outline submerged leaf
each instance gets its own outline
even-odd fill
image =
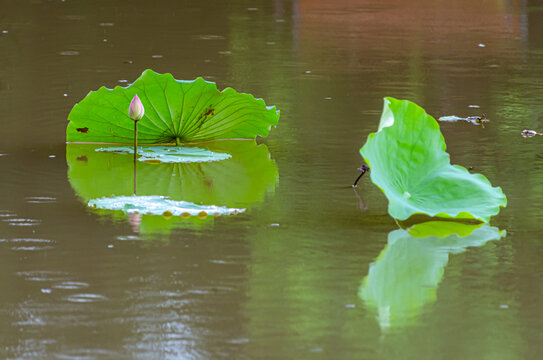
[[[479,174],[470,174],[467,169],[457,165],[451,165],[444,140],[437,122],[420,107],[412,102],[386,98],[378,132],[370,134],[366,143],[360,151],[365,160],[370,165],[372,181],[382,189],[389,201],[388,212],[394,218],[404,220],[415,214],[426,214],[433,217],[488,220],[499,212],[499,208],[506,205],[506,198],[500,187],[492,187],[487,178]]]
[[[145,110],[145,114],[138,122],[138,140],[140,144],[152,144],[198,142],[209,140],[242,138],[253,139],[257,136],[267,136],[271,127],[277,125],[279,113],[274,107],[267,107],[262,99],[255,99],[252,95],[238,92],[231,88],[219,91],[214,83],[208,82],[201,78],[191,81],[176,80],[171,74],[159,74],[146,69],[141,76],[131,85],[124,88],[119,86],[112,89],[102,87],[96,91],[92,91],[80,102],[74,106],[69,115],[69,122],[66,132],[67,142],[131,144],[134,137],[134,123],[129,116],[129,105],[134,96],[138,95]]]
[[[88,206],[94,208],[112,210],[120,210],[128,214],[139,213],[149,215],[163,215],[164,217],[179,216],[185,217],[190,216],[197,216],[202,218],[208,215],[212,216],[225,215],[234,215],[245,211],[245,209],[238,209],[212,205],[198,205],[190,202],[182,201],[175,201],[163,196],[116,196],[118,197],[100,198],[89,201]]]
[[[144,162],[177,163],[207,162],[224,160],[231,158],[231,155],[226,153],[217,153],[209,150],[196,147],[166,146],[139,146],[137,154],[140,156],[137,160]],[[129,146],[123,146],[121,147],[102,147],[95,150],[99,152],[110,152],[126,154],[134,154],[134,148]]]

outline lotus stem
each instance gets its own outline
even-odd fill
[[[180,138],[178,136],[175,138],[176,144],[176,146],[180,146]]]
[[[134,161],[136,161],[137,157],[137,135],[138,137],[137,123],[139,122],[135,121],[134,122],[135,125],[134,130]]]
[[[137,179],[136,175],[137,161],[137,138],[138,132],[137,128],[138,120],[134,121],[135,126],[134,129],[134,196],[136,195],[137,191]]]
[[[367,165],[363,165],[357,170],[361,171],[361,173],[357,178],[352,186],[353,187],[357,187],[357,184],[364,174],[368,171],[369,171],[369,167]]]

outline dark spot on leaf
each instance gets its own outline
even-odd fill
[[[86,127],[82,128],[76,128],[77,131],[83,133],[87,133],[89,129],[87,128],[89,127]]]
[[[150,159],[152,160],[147,160],[143,161],[146,163],[155,164],[159,164],[162,162],[158,160]]]
[[[87,162],[88,160],[87,156],[83,155],[85,156],[76,157],[78,158],[75,160],[80,161]]]

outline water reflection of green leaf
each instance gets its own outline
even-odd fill
[[[364,278],[359,294],[369,308],[377,313],[378,321],[382,329],[410,325],[416,323],[417,316],[421,314],[425,305],[435,301],[437,288],[442,279],[445,267],[451,254],[461,253],[469,247],[481,246],[489,241],[500,239],[506,233],[488,225],[470,225],[460,224],[455,228],[454,223],[446,222],[431,222],[415,226],[408,230],[401,229],[390,232],[388,236],[388,243],[375,262],[370,265],[369,274]],[[437,235],[426,235],[432,232]]]
[[[182,200],[200,204],[214,205],[241,208],[247,208],[256,203],[263,201],[268,194],[274,192],[278,174],[277,168],[265,145],[258,145],[253,141],[219,141],[197,145],[212,151],[232,154],[232,158],[216,162],[180,164],[159,164],[137,163],[137,195],[160,195],[167,196],[174,200]],[[97,145],[69,144],[66,150],[68,169],[68,179],[79,197],[86,203],[90,200],[103,197],[133,195],[133,157],[129,154],[96,152]],[[175,217],[166,222],[171,223],[178,221],[201,223],[201,219],[179,219]],[[145,215],[142,220],[142,226],[146,219]]]

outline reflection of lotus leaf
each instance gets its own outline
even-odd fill
[[[128,108],[131,100],[137,93],[145,109],[145,115],[138,123],[138,136],[140,144],[181,143],[223,139],[254,139],[257,135],[267,136],[271,127],[277,125],[279,114],[274,107],[267,107],[262,99],[256,99],[250,94],[239,93],[230,88],[218,91],[215,84],[199,78],[192,81],[181,81],[174,79],[171,74],[159,74],[147,69],[134,83],[125,88],[119,86],[114,89],[101,88],[96,91],[91,91],[84,99],[74,106],[69,115],[69,122],[66,133],[66,140],[70,142],[131,144],[133,140],[134,123],[128,115]]]
[[[425,214],[444,218],[475,219],[486,221],[499,212],[499,208],[506,205],[506,198],[499,187],[492,187],[489,181],[482,175],[469,173],[465,168],[450,164],[449,156],[445,151],[446,147],[437,122],[421,108],[412,102],[386,98],[378,132],[370,134],[366,143],[361,150],[361,154],[370,166],[372,181],[382,189],[389,201],[388,211],[391,216],[397,219],[404,220],[415,214]]]
[[[437,234],[450,234],[444,237],[433,236],[415,237],[405,230],[395,230],[388,234],[388,245],[381,253],[375,263],[371,264],[368,275],[364,280],[358,295],[363,299],[368,307],[377,311],[379,323],[383,329],[393,327],[409,325],[415,322],[416,318],[422,311],[425,304],[435,301],[437,288],[442,278],[449,255],[463,252],[468,247],[482,246],[488,241],[500,239],[506,233],[488,225],[479,226],[471,225],[471,233],[465,236],[459,236],[458,233],[466,234],[466,224],[454,231],[449,223],[443,223],[435,222],[424,226],[433,227]],[[416,225],[411,231],[419,235],[429,229],[419,231]],[[444,229],[439,228],[444,225]]]
[[[258,145],[253,141],[221,141],[199,145],[212,151],[232,154],[232,158],[217,162],[178,164],[159,164],[137,163],[137,195],[158,195],[167,196],[174,200],[182,200],[202,204],[244,208],[256,202],[263,201],[267,193],[274,191],[278,173],[274,161],[270,159],[266,145]],[[126,154],[95,152],[95,145],[69,144],[67,148],[68,175],[70,182],[77,193],[85,202],[95,198],[115,196],[127,196],[133,194],[133,156]]]
[[[137,163],[137,195],[159,195],[166,196],[174,200],[191,202],[197,204],[224,206],[232,208],[248,208],[255,203],[263,201],[268,194],[274,191],[278,175],[277,168],[274,161],[270,159],[266,145],[258,145],[253,141],[217,141],[198,145],[214,152],[232,154],[231,158],[216,162],[192,163],[185,164],[171,163],[163,164]],[[68,144],[66,150],[69,181],[79,197],[86,203],[93,199],[116,196],[129,196],[133,194],[133,155],[95,151],[99,145]],[[169,220],[154,216],[143,216],[140,232],[144,228],[150,228],[149,232],[165,231],[161,228],[179,219],[174,218]],[[202,223],[197,217],[192,217],[188,220],[180,219],[184,223],[189,222]],[[144,226],[147,218],[147,223],[152,223],[157,226]],[[103,211],[97,211],[103,215]]]
[[[219,161],[231,158],[231,155],[224,153],[219,153],[213,152],[207,149],[203,149],[196,147],[168,146],[138,146],[138,160],[143,162],[162,163],[183,163],[202,162]],[[96,149],[96,151],[103,152],[112,152],[130,154],[134,154],[134,146],[118,146],[116,147],[104,147]]]

